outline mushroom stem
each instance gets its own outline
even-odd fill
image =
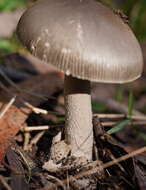
[[[91,102],[90,87],[90,82],[86,80],[78,79],[71,76],[65,76],[65,106],[66,112],[65,127],[66,143],[70,145],[71,149],[71,154],[77,157],[83,156],[87,158],[88,160],[92,160],[92,155],[93,139],[93,135],[92,114]]]

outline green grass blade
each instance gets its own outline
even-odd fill
[[[95,102],[93,102],[92,105],[93,112],[105,112],[107,108],[105,104],[101,103],[97,102],[99,103]]]
[[[0,39],[0,51],[2,49],[8,52],[12,51],[13,50],[13,46],[9,40],[5,39]]]
[[[107,133],[111,135],[112,134],[120,131],[121,130],[132,121],[129,120],[125,120],[123,121],[114,127],[107,131]]]
[[[122,102],[124,95],[124,89],[122,85],[118,85],[117,89],[116,90],[116,96],[115,97],[116,101],[121,102]]]
[[[128,100],[128,116],[131,116],[132,114],[134,102],[134,97],[133,92],[134,91],[130,90]]]

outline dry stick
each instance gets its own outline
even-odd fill
[[[34,113],[39,114],[44,114],[44,115],[48,114],[48,111],[40,108],[38,108],[25,101],[23,101],[24,105],[31,109]]]
[[[111,122],[113,121],[109,122],[101,122],[101,125],[104,127],[112,127],[120,123],[120,121],[116,122]],[[126,124],[129,126],[136,126],[137,125],[142,126],[146,125],[146,121],[136,121],[132,122],[131,120],[131,123]]]
[[[128,108],[127,106],[116,101],[110,98],[105,98],[93,96],[94,100],[100,102],[101,102],[107,105],[108,107],[109,108],[118,112],[127,114],[128,112]],[[133,110],[133,115],[144,116],[145,116],[145,115],[134,109]]]
[[[11,106],[15,101],[16,100],[16,96],[12,97],[11,99],[5,107],[1,110],[0,115],[0,119],[2,119],[2,118],[9,109]]]
[[[69,176],[69,175],[67,170],[67,183],[66,184],[67,190],[70,190],[70,187],[68,178]]]
[[[36,131],[45,130],[49,130],[50,128],[50,126],[45,125],[43,126],[33,126],[31,127],[27,126],[29,127],[24,127],[22,130],[25,132]]]
[[[33,131],[48,130],[52,127],[63,127],[63,125],[53,125],[55,126],[51,125],[53,126],[43,125],[45,126],[33,126],[29,127],[29,126],[25,128],[25,127],[22,129],[23,131],[28,132]],[[101,122],[101,125],[104,127],[112,127],[118,124],[119,124],[120,121],[116,122],[111,122],[113,121],[109,122],[111,121],[107,122],[109,121],[105,122],[107,121],[103,122]],[[140,125],[138,126],[142,125],[140,126],[146,125],[146,121],[134,121],[136,122],[132,122],[126,125],[128,125],[128,126],[132,125],[133,126]]]
[[[98,170],[103,169],[105,169],[120,162],[124,161],[128,159],[144,152],[146,152],[146,146],[145,146],[141,148],[128,154],[127,154],[116,159],[100,165],[100,166],[95,167],[95,165],[98,165],[99,163],[99,161],[93,161],[92,163],[93,167],[94,168],[87,171],[80,172],[80,173],[75,175],[74,178],[79,179],[79,178],[87,176],[92,175],[98,172]],[[72,175],[71,177],[67,177],[69,178],[62,181],[64,184],[67,183],[67,180],[71,180],[72,179]],[[48,186],[48,190],[52,190],[52,186],[50,189]],[[58,182],[57,184],[56,182],[56,187],[59,186]]]
[[[101,119],[105,119],[103,118],[110,119],[114,119],[112,118],[117,119],[122,119],[128,116],[125,115],[127,114],[102,114],[94,113],[93,116],[95,117],[96,116]]]
[[[57,112],[49,111],[48,111],[44,109],[36,107],[30,104],[30,103],[23,100],[23,104],[32,110],[32,112],[34,112],[36,114],[42,114],[46,115],[49,114],[61,115],[63,115]]]
[[[30,146],[37,144],[37,143],[44,134],[44,131],[40,132],[34,136],[34,137],[30,142]]]
[[[108,162],[101,165],[101,168],[102,166],[104,170],[105,169],[113,165],[126,160],[130,158],[135,156],[144,152],[146,152],[146,146],[145,146],[141,148],[128,154],[127,154],[116,159]],[[96,160],[95,162],[97,162]]]
[[[28,125],[28,127],[24,127],[22,130],[26,132],[34,131],[47,130],[48,130],[52,127],[61,127],[61,125],[55,126],[57,125],[53,126],[43,125],[45,126],[33,126],[29,127]]]
[[[135,116],[130,116],[122,114],[118,114],[116,117],[116,114],[93,114],[96,115],[100,118],[105,118],[103,117],[109,118],[113,118],[111,117],[118,118],[125,118],[123,117],[134,119],[146,120],[146,117],[141,113],[136,110],[132,112],[137,115]],[[33,93],[27,91],[19,88],[11,79],[9,79],[1,69],[0,72],[0,73],[7,82],[13,87],[20,92],[23,92],[28,94],[34,96],[41,98],[45,98],[41,95],[37,95]],[[46,114],[50,113],[49,111],[42,109],[34,107],[34,106],[27,102],[23,100],[24,105],[25,105],[31,109],[33,109],[31,110],[37,114]],[[122,107],[123,112],[126,112],[127,114],[128,108],[124,105],[119,103],[114,100],[110,99],[106,100],[102,99],[100,100],[106,101],[105,103],[114,105],[114,107],[116,107],[120,105],[120,107]],[[50,112],[53,114],[59,115],[58,114],[60,113],[54,112]]]
[[[24,150],[28,150],[27,149],[29,143],[30,137],[30,133],[25,131],[24,135],[24,139],[23,148]]]
[[[48,112],[46,110],[38,108],[25,101],[24,98],[22,98],[18,96],[17,97],[20,101],[21,102],[27,107],[31,109],[32,111],[33,112],[37,114],[41,114],[39,113],[43,114],[47,114]],[[17,96],[12,92],[8,89],[8,88],[3,85],[4,84],[0,82],[0,87],[5,91],[10,94],[14,96]]]
[[[81,177],[90,175],[96,173],[96,171],[100,168],[105,169],[112,166],[113,165],[114,165],[120,162],[124,161],[128,159],[144,152],[146,152],[146,146],[143,147],[137,150],[125,155],[113,160],[103,164],[102,165],[97,167],[85,172],[82,172],[74,176],[74,177],[79,178]],[[93,164],[98,164],[99,161],[94,161]]]
[[[126,114],[95,114],[97,113],[93,114],[93,116],[96,116],[100,118],[101,119],[105,119],[103,118],[110,119],[122,119],[126,118],[127,119],[142,120],[146,120],[146,116],[144,115],[145,116],[135,115],[130,116]]]
[[[112,119],[113,117],[113,119],[120,118],[124,118],[126,117],[127,119],[142,120],[146,120],[146,117],[144,115],[137,111],[134,112],[138,114],[138,115],[134,116],[136,115],[130,116],[122,114],[94,114],[94,116],[98,116],[100,118]],[[35,107],[21,98],[19,96],[20,101],[34,112],[34,113],[39,114],[46,114],[50,113],[49,111]],[[23,90],[17,87],[17,85],[10,80],[0,69],[0,74],[4,77],[7,82],[16,89],[21,92],[21,91],[29,94],[34,95],[38,97],[36,94],[33,94],[26,91],[26,92]],[[103,126],[111,126],[116,124],[118,123],[109,123],[111,122],[103,124]],[[8,88],[6,88],[2,83],[0,84],[3,89],[7,91],[9,91]],[[146,123],[135,123],[133,125],[143,125]],[[119,103],[115,101],[110,99],[110,103],[112,101],[115,103],[113,104],[118,104],[119,106]],[[53,114],[59,115],[58,114],[60,113],[54,112],[50,112]],[[122,104],[124,107],[125,109],[126,107],[126,106]],[[10,93],[12,94],[12,92],[8,92]],[[16,95],[13,94],[15,97]],[[42,99],[42,96],[41,97]]]
[[[109,149],[108,151],[109,155],[112,161],[116,160],[116,158]],[[123,166],[119,163],[117,163],[117,165],[120,169],[120,170],[124,172],[125,170]]]
[[[49,178],[54,180],[57,181],[58,184],[65,190],[67,189],[65,188],[63,182],[59,179],[53,176],[49,175],[47,176],[48,180]]]
[[[94,118],[96,116],[98,116],[99,119],[105,119],[103,118],[110,119],[124,119],[124,118],[126,119],[141,120],[143,121],[130,121],[132,122],[126,125],[142,125],[140,126],[146,125],[146,117],[140,116],[130,116],[122,114],[94,114]],[[23,131],[35,131],[44,130],[48,130],[52,127],[63,127],[63,125],[54,125],[56,126],[52,125],[52,126],[45,125],[41,126],[33,126],[29,127],[29,125],[26,129],[24,126]],[[104,121],[100,123],[102,124],[101,125],[104,127],[111,127],[118,124],[121,121]]]
[[[12,189],[8,184],[2,175],[0,175],[0,182],[2,183],[6,190],[12,190]]]
[[[108,99],[98,98],[98,100],[96,96],[97,101],[99,101],[99,100],[104,103],[108,105],[110,106],[108,107],[112,107],[116,110],[123,112],[127,114],[128,113],[128,109],[126,105],[120,103],[112,99]],[[3,78],[13,87],[17,90],[19,91],[17,92],[23,92],[30,95],[46,100],[46,98],[42,95],[35,94],[26,90],[24,90],[18,87],[10,78],[6,76],[4,72],[1,70],[0,69],[0,73]],[[24,101],[24,104],[36,111],[36,113],[48,114],[48,111],[41,109],[39,111],[39,108],[37,109],[31,105],[27,102]],[[134,115],[138,115],[133,117],[141,117],[145,118],[145,119],[142,120],[145,120],[146,119],[146,118],[144,114],[143,114],[136,110],[133,110]],[[118,116],[123,117],[126,116],[121,114],[121,116],[120,115]],[[105,115],[103,114],[97,114],[100,115],[102,118],[102,115]],[[121,110],[118,109],[120,108]],[[130,117],[131,118],[134,116]],[[58,114],[57,112],[56,114]],[[129,117],[128,115],[127,117]],[[54,115],[54,112],[53,113]]]
[[[25,101],[24,98],[22,98],[18,96],[17,97],[19,100],[21,102],[27,107],[31,109],[33,113],[34,112],[36,114],[46,114],[44,115],[51,113],[49,114],[63,115],[61,114],[56,112],[52,112],[51,110],[51,112],[40,108],[38,108]],[[9,94],[15,96],[17,96],[12,92],[8,89],[8,88],[3,85],[4,84],[0,82],[0,87]]]
[[[25,101],[24,98],[17,97],[24,105],[32,110],[32,112],[36,113],[37,114],[44,114],[45,115],[49,113],[52,114],[61,115],[58,113],[54,112],[50,111],[52,112],[39,108],[38,108]],[[3,85],[4,84],[0,82],[0,87],[5,91],[14,96],[17,96],[12,92],[8,89],[8,88]],[[19,89],[20,91],[22,90],[20,89]]]

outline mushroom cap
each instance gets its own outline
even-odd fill
[[[61,71],[68,75],[71,75],[78,78],[97,82],[118,83],[130,82],[136,79],[141,75],[143,66],[143,59],[139,43],[128,25],[117,15],[110,9],[104,6],[100,3],[93,0],[41,0],[27,10],[20,19],[17,29],[17,34],[24,45],[30,50],[32,54],[36,56],[42,60],[55,66]]]

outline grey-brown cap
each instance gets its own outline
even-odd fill
[[[130,28],[119,16],[114,14],[112,10],[93,0],[40,0],[33,6],[27,10],[21,18],[18,25],[17,32],[18,35],[23,44],[36,56],[45,61],[56,66],[59,70],[78,78],[90,80],[92,81],[103,82],[121,83],[133,81],[141,75],[143,64],[143,60],[141,50],[137,40]]]

